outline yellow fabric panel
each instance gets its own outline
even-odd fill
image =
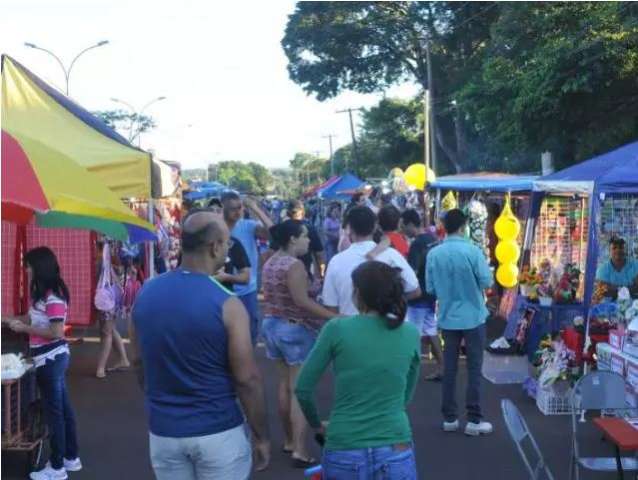
[[[116,195],[103,185],[99,179],[74,162],[64,154],[46,146],[37,140],[16,133],[9,130],[9,133],[17,139],[28,157],[38,178],[52,210],[62,212],[106,219],[140,226],[149,230],[154,230],[153,226],[133,213]]]
[[[5,57],[2,79],[2,127],[17,138],[25,135],[36,136],[44,144],[62,153],[93,174],[119,198],[130,197],[149,198],[151,193],[151,167],[149,154],[123,145],[105,136],[82,121],[59,104],[40,88],[12,62],[10,58]]]

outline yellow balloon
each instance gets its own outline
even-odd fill
[[[519,269],[515,264],[511,263],[507,263],[499,266],[496,273],[496,278],[499,284],[506,288],[511,288],[515,286],[518,282]]]
[[[435,175],[433,171],[428,168],[426,174],[426,168],[424,164],[416,163],[409,166],[406,170],[404,174],[404,178],[407,185],[411,186],[419,190],[423,190],[427,182],[433,182],[435,179]]]
[[[497,236],[501,240],[516,240],[520,232],[520,223],[517,218],[512,212],[510,206],[509,199],[507,199],[505,205],[501,214],[495,223],[494,230]]]
[[[501,240],[497,245],[495,251],[495,255],[500,264],[505,264],[509,263],[516,264],[520,256],[520,249],[517,243],[513,240]]]

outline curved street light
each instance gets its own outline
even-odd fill
[[[88,51],[109,44],[109,40],[104,40],[97,43],[86,48],[76,55],[71,62],[67,70],[61,59],[51,51],[42,47],[40,47],[34,44],[29,42],[25,42],[24,45],[29,48],[43,51],[54,57],[63,70],[65,77],[66,95],[69,96],[69,80],[71,71],[74,65],[78,58]]]
[[[109,99],[112,101],[124,105],[130,109],[133,115],[129,129],[129,142],[133,142],[136,136],[138,140],[138,147],[140,146],[141,140],[141,129],[139,126],[141,117],[144,111],[153,104],[166,99],[166,96],[160,96],[153,99],[144,105],[139,111],[133,106],[129,103],[123,100],[113,97]],[[134,127],[137,120],[138,126],[137,131],[134,131]]]

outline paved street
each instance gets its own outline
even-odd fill
[[[519,386],[495,386],[485,381],[485,408],[487,416],[495,424],[495,433],[490,437],[470,438],[460,434],[444,434],[440,429],[440,384],[421,382],[410,410],[416,446],[419,473],[422,478],[468,479],[473,478],[508,479],[525,478],[525,472],[502,422],[499,404],[501,398],[509,397],[519,406],[533,431],[557,479],[566,478],[570,439],[569,416],[546,417],[540,414],[531,400],[524,396]],[[72,480],[153,479],[148,457],[146,423],[141,393],[138,388],[133,374],[129,372],[113,374],[104,380],[96,380],[93,375],[98,345],[92,342],[72,347],[72,366],[69,377],[72,399],[77,411],[84,471],[69,475]],[[266,379],[273,443],[273,461],[268,471],[253,477],[264,480],[289,480],[301,478],[301,471],[290,468],[286,457],[279,450],[282,440],[282,433],[277,421],[276,410],[275,367],[263,356],[263,349],[259,349],[259,358]],[[2,479],[27,478],[21,474],[23,454],[6,454],[2,460]],[[585,432],[585,442],[594,448],[595,455],[611,454],[611,447],[601,441],[594,431]],[[332,392],[330,378],[326,378],[319,392],[318,400],[323,412],[327,414]],[[611,476],[586,476],[583,478],[615,478]]]

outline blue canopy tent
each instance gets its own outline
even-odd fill
[[[358,188],[364,184],[362,180],[350,173],[345,173],[336,181],[317,192],[317,196],[322,199],[329,200],[346,200],[350,199],[350,195],[342,193],[344,191]]]
[[[537,176],[514,175],[493,173],[477,173],[475,174],[466,174],[452,175],[440,177],[435,181],[428,184],[428,189],[433,190],[475,191],[500,192],[505,193],[509,192],[530,191],[533,189],[533,183]]]
[[[588,241],[585,265],[584,311],[588,312],[595,281],[596,266],[598,258],[600,234],[598,222],[603,202],[607,196],[634,195],[638,194],[638,140],[607,153],[554,173],[540,178],[534,182],[534,192],[532,198],[532,208],[531,213],[534,220],[538,218],[543,198],[547,195],[554,194],[576,194],[587,197],[589,201],[589,218]],[[533,237],[533,229],[529,229],[524,248],[529,251]]]

